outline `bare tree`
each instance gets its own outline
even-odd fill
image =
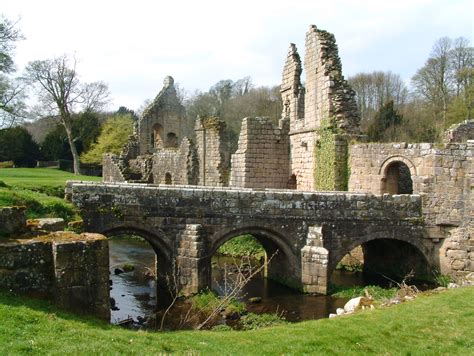
[[[452,91],[452,85],[453,79],[451,63],[451,59],[452,40],[446,37],[438,39],[434,46],[430,57],[422,68],[413,76],[412,80],[416,93],[425,99],[442,113],[442,122],[444,127],[446,120],[446,115],[448,104]]]
[[[23,81],[16,79],[10,79],[6,76],[0,74],[0,128],[8,128],[12,127],[27,116],[26,111],[26,106],[24,102],[25,96],[25,87]]]
[[[39,99],[48,115],[56,115],[65,129],[71,151],[73,157],[74,173],[80,175],[80,167],[79,156],[74,141],[71,122],[74,111],[79,109],[86,110],[93,110],[101,108],[105,105],[109,93],[106,85],[102,82],[83,84],[80,81],[76,69],[76,61],[74,58],[71,64],[68,56],[64,55],[53,59],[33,61],[27,65],[25,79],[35,85],[38,93]]]
[[[358,105],[362,118],[362,125],[366,128],[372,122],[376,112],[382,108],[388,102],[393,101],[395,108],[399,108],[406,104],[408,94],[408,90],[400,75],[389,72],[375,71],[371,73],[359,73],[349,78],[349,82],[356,93],[356,97]]]

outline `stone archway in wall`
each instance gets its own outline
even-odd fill
[[[220,246],[234,238],[241,235],[248,234],[252,235],[262,246],[266,254],[265,260],[269,262],[266,269],[266,277],[284,285],[297,289],[301,287],[300,270],[300,260],[292,250],[290,246],[286,241],[283,234],[279,233],[272,229],[255,226],[246,226],[244,227],[225,229],[214,234],[211,238],[211,244],[208,256],[209,271],[211,271],[210,265],[211,259],[216,253]]]
[[[432,268],[435,267],[430,248],[426,246],[422,240],[421,236],[415,237],[411,237],[401,230],[399,234],[394,234],[387,230],[386,234],[382,231],[376,233],[349,238],[350,242],[345,244],[338,249],[330,251],[330,262],[328,268],[328,276],[331,276],[339,262],[351,252],[360,248],[363,259],[363,272],[367,274],[385,278],[382,276],[397,278],[403,277],[413,270],[415,279],[423,280],[431,276]]]
[[[382,194],[386,193],[391,194],[413,194],[415,186],[412,178],[417,176],[417,171],[415,166],[408,158],[401,156],[392,156],[383,162],[379,170],[379,174],[381,177],[380,193]]]

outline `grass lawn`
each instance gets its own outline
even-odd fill
[[[55,193],[63,193],[66,181],[69,180],[76,180],[99,181],[103,178],[99,177],[89,176],[75,176],[74,174],[53,168],[4,168],[0,170],[0,180],[11,186],[45,193],[51,195],[58,195]]]
[[[217,355],[230,354],[234,355],[293,354],[391,354],[419,354],[474,355],[474,287],[448,290],[431,295],[421,295],[416,300],[388,308],[363,311],[351,316],[297,323],[251,331],[225,331],[137,332],[121,329],[90,318],[78,317],[59,311],[46,302],[0,294],[0,355],[29,353],[36,354],[132,354],[147,355],[160,353]]]
[[[74,174],[56,169],[48,168],[2,168],[0,171],[0,180],[6,184],[0,186],[0,206],[27,206],[27,218],[48,217],[61,217],[68,221],[78,218],[75,208],[68,202],[63,199],[66,180],[89,180],[96,181],[101,180],[101,177],[82,176],[75,176]]]

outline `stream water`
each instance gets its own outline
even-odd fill
[[[111,322],[116,323],[131,318],[136,320],[153,315],[156,309],[156,288],[154,279],[145,278],[148,272],[154,270],[155,260],[155,253],[147,242],[134,238],[114,238],[109,240],[111,276],[111,296],[115,301],[116,307],[111,312]],[[263,277],[263,271],[253,278],[243,289],[238,299],[246,303],[248,311],[256,313],[279,313],[291,322],[328,317],[329,313],[334,313],[337,307],[342,307],[347,300],[328,296],[316,296],[301,294]],[[225,282],[225,270],[228,275],[233,275],[231,271],[225,269],[224,265],[234,265],[234,259],[220,256],[213,258],[212,265],[212,289],[222,295]],[[335,271],[332,278],[333,283],[345,285],[349,284],[360,285],[364,283],[361,277],[353,273]],[[135,269],[129,272],[115,274],[115,269],[122,267],[126,264],[134,265]],[[250,303],[249,298],[260,297],[262,302],[256,303]]]

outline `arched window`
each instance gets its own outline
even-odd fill
[[[288,190],[289,189],[297,189],[297,182],[296,175],[294,174],[292,174],[287,183]]]
[[[152,139],[153,140],[152,145],[155,148],[162,148],[164,147],[163,140],[163,127],[159,124],[158,123],[153,126],[153,130]]]
[[[178,147],[178,139],[176,134],[172,132],[171,132],[167,134],[166,141],[166,147],[170,148],[174,148]]]
[[[395,194],[413,194],[413,183],[409,167],[404,163],[400,161],[395,161],[388,165],[385,171],[382,188],[382,193]]]
[[[172,184],[172,176],[168,171],[165,175],[165,184],[170,185]]]

